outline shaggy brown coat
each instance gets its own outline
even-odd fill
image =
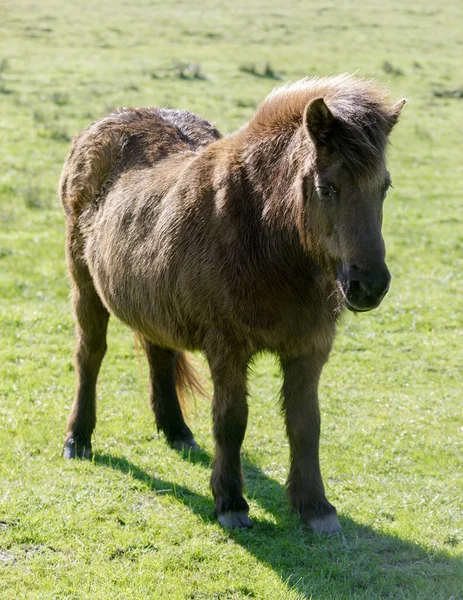
[[[318,381],[333,342],[337,318],[344,303],[353,310],[368,310],[378,305],[390,285],[381,234],[382,202],[390,182],[384,159],[387,137],[397,119],[404,101],[391,106],[386,97],[370,83],[345,75],[332,78],[306,80],[277,89],[261,104],[251,122],[235,133],[224,138],[206,121],[188,112],[153,108],[123,109],[97,122],[76,137],[62,174],[59,190],[67,221],[67,257],[73,288],[77,343],[77,390],[69,422],[64,453],[66,457],[89,456],[95,421],[95,384],[106,347],[106,330],[110,312],[123,321],[142,339],[150,367],[151,388],[150,397],[157,425],[175,448],[197,447],[184,420],[175,385],[189,380],[182,350],[202,350],[208,359],[214,384],[213,414],[216,451],[211,483],[219,521],[228,527],[249,527],[248,506],[243,497],[240,450],[247,422],[246,376],[249,362],[256,353],[266,350],[278,354],[283,372],[282,405],[292,452],[288,486],[291,503],[315,531],[331,533],[340,529],[333,506],[326,500],[318,459],[319,428]]]

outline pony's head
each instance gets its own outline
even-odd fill
[[[385,247],[381,231],[384,199],[392,184],[390,175],[386,167],[385,154],[388,137],[399,116],[405,100],[401,100],[391,105],[379,91],[369,83],[349,76],[322,80],[312,87],[312,97],[303,108],[302,133],[303,158],[298,179],[301,220],[299,224],[299,232],[304,244],[327,259],[347,307],[354,311],[367,311],[378,307],[389,288],[391,277],[385,261]]]

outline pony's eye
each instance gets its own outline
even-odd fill
[[[383,201],[387,195],[389,189],[393,188],[392,182],[391,181],[387,181],[383,189]]]
[[[336,196],[336,191],[333,186],[325,187],[327,186],[318,186],[317,189],[319,194],[321,198],[326,199],[334,198],[335,194]]]
[[[330,189],[327,187],[319,187],[317,188],[320,195],[321,196],[325,198],[329,198],[331,195]]]

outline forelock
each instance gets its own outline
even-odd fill
[[[301,126],[305,107],[312,100],[322,97],[335,118],[332,142],[350,169],[356,173],[371,169],[376,169],[383,163],[388,136],[392,126],[391,103],[386,92],[373,82],[347,74],[323,78],[313,77],[281,85],[274,89],[259,106],[248,127],[262,135],[291,134]]]

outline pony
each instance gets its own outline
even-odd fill
[[[75,137],[60,179],[60,196],[66,220],[67,253],[76,328],[76,389],[64,445],[64,458],[91,457],[91,436],[96,424],[96,380],[105,353],[108,318],[112,313],[136,333],[149,360],[150,400],[157,427],[173,448],[194,450],[198,447],[185,420],[179,399],[181,388],[196,387],[184,351],[202,351],[208,362],[214,387],[212,409],[215,450],[211,481],[217,519],[225,528],[250,527],[249,507],[244,497],[240,450],[248,421],[247,369],[254,356],[266,350],[277,355],[282,371],[281,405],[290,446],[290,465],[287,486],[291,505],[314,532],[332,534],[341,530],[334,506],[327,500],[319,464],[320,412],[318,398],[319,379],[333,343],[337,321],[344,308],[360,313],[378,307],[391,284],[382,234],[382,205],[391,181],[385,159],[388,136],[398,120],[405,99],[392,103],[385,92],[372,82],[345,74],[327,78],[308,78],[276,88],[259,106],[250,121],[239,130],[224,137],[208,121],[187,111],[162,108],[123,108],[96,122]]]

